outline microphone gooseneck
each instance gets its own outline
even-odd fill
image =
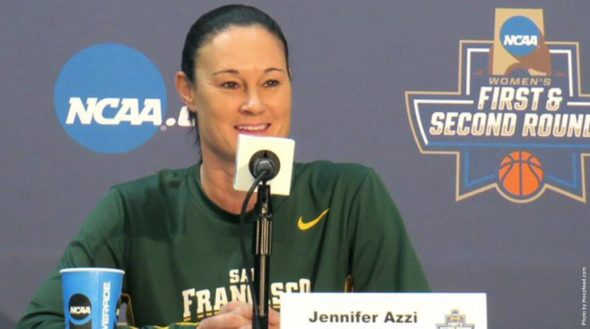
[[[280,170],[280,162],[278,157],[274,152],[267,150],[261,150],[252,155],[248,164],[249,170],[255,179],[245,198],[240,216],[240,248],[242,252],[253,303],[252,329],[268,329],[270,285],[269,271],[272,246],[272,211],[270,187],[267,182],[277,176]],[[249,263],[245,243],[244,225],[248,202],[256,189],[258,189],[257,200],[254,211],[254,223],[252,252],[254,256],[254,281],[248,268]]]

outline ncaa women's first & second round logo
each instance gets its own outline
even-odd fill
[[[463,200],[494,188],[505,199],[515,203],[528,203],[539,199],[548,189],[581,202],[586,202],[585,158],[590,156],[590,95],[582,92],[579,66],[580,53],[578,42],[547,41],[542,9],[522,9],[498,8],[495,13],[494,40],[461,40],[457,91],[406,91],[406,107],[413,135],[420,152],[424,154],[454,155],[456,159],[456,200]]]

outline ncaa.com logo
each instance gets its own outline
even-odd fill
[[[54,104],[57,118],[67,134],[79,144],[95,152],[112,154],[129,152],[146,143],[160,129],[165,130],[166,126],[189,126],[185,108],[182,109],[178,119],[168,118],[163,126],[167,108],[167,93],[164,81],[160,72],[154,63],[140,51],[121,44],[106,43],[91,46],[80,51],[70,58],[62,69],[56,82],[54,97]]]

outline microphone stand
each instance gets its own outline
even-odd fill
[[[270,282],[269,281],[269,270],[272,241],[272,210],[270,194],[270,187],[264,179],[258,188],[257,201],[255,207],[255,224],[254,237],[253,241],[254,245],[253,251],[254,255],[254,287],[257,305],[254,305],[252,325],[252,329],[268,329],[268,306]]]

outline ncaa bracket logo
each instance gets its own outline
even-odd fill
[[[502,26],[500,34],[500,39],[505,50],[513,56],[516,57],[522,57],[530,54],[537,50],[541,36],[539,30],[533,21],[523,16],[515,16],[507,20]]]
[[[161,125],[166,109],[166,89],[161,73],[150,59],[139,51],[124,45],[107,43],[95,45],[82,50],[74,55],[63,67],[56,83],[54,97],[54,104],[57,118],[69,136],[81,145],[95,152],[112,154],[129,152],[146,143],[156,132]]]
[[[494,40],[460,40],[460,47],[457,91],[449,92],[406,91],[406,107],[410,124],[417,146],[422,154],[454,155],[456,159],[456,200],[462,200],[493,188],[510,202],[523,203],[535,201],[548,189],[581,202],[586,202],[585,158],[590,155],[590,95],[582,92],[581,84],[578,42],[553,42],[545,40],[545,29],[542,9],[495,9]]]

